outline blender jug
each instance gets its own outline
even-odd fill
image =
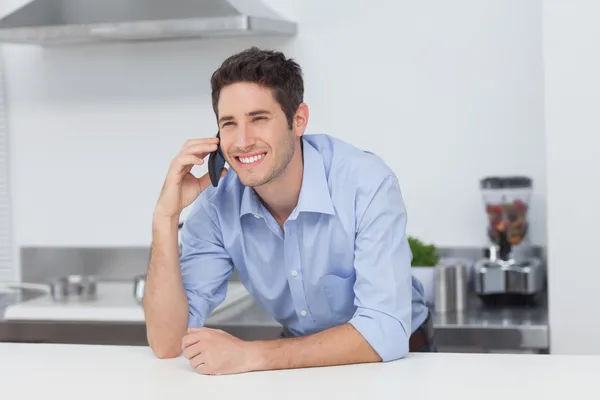
[[[488,177],[481,180],[480,184],[488,221],[488,237],[492,242],[500,247],[500,253],[510,252],[510,248],[523,242],[528,230],[527,214],[532,190],[532,179],[522,176],[513,176],[509,177]]]

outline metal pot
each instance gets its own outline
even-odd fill
[[[146,279],[146,275],[139,275],[135,277],[134,282],[134,297],[136,301],[138,304],[142,304],[145,287]]]
[[[49,282],[51,297],[56,301],[65,301],[69,300],[86,301],[95,300],[97,297],[97,281],[94,276],[70,275],[52,280]]]

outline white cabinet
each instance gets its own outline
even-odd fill
[[[17,277],[17,270],[13,258],[12,210],[10,191],[10,184],[9,147],[10,149],[8,126],[8,112],[6,90],[6,83],[4,71],[4,63],[1,46],[0,49],[0,284],[8,282],[14,282]]]
[[[600,38],[600,2],[545,0],[543,4],[544,27],[543,38],[545,87],[546,157],[549,300],[549,312],[551,352],[561,354],[600,354],[598,300],[600,285],[600,264],[598,260],[598,251],[600,236],[600,120],[600,54],[597,49]]]

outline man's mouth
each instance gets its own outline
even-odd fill
[[[235,157],[243,166],[248,167],[253,166],[257,164],[263,160],[266,154],[266,152],[262,153],[260,153],[249,155],[241,156],[237,156]]]

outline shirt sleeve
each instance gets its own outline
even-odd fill
[[[412,300],[411,252],[406,233],[407,213],[396,176],[390,175],[382,183],[375,192],[358,223],[357,234],[355,241],[355,269],[356,273],[355,292],[355,302],[357,309],[349,322],[359,331],[385,362],[405,357],[409,351],[409,340],[411,332]]]
[[[189,312],[188,327],[202,327],[210,313],[225,300],[226,296],[228,279],[233,270],[233,265],[230,257],[224,248],[220,229],[215,216],[211,215],[203,198],[201,196],[185,222],[181,232],[181,249],[180,264],[184,289],[188,300]]]

